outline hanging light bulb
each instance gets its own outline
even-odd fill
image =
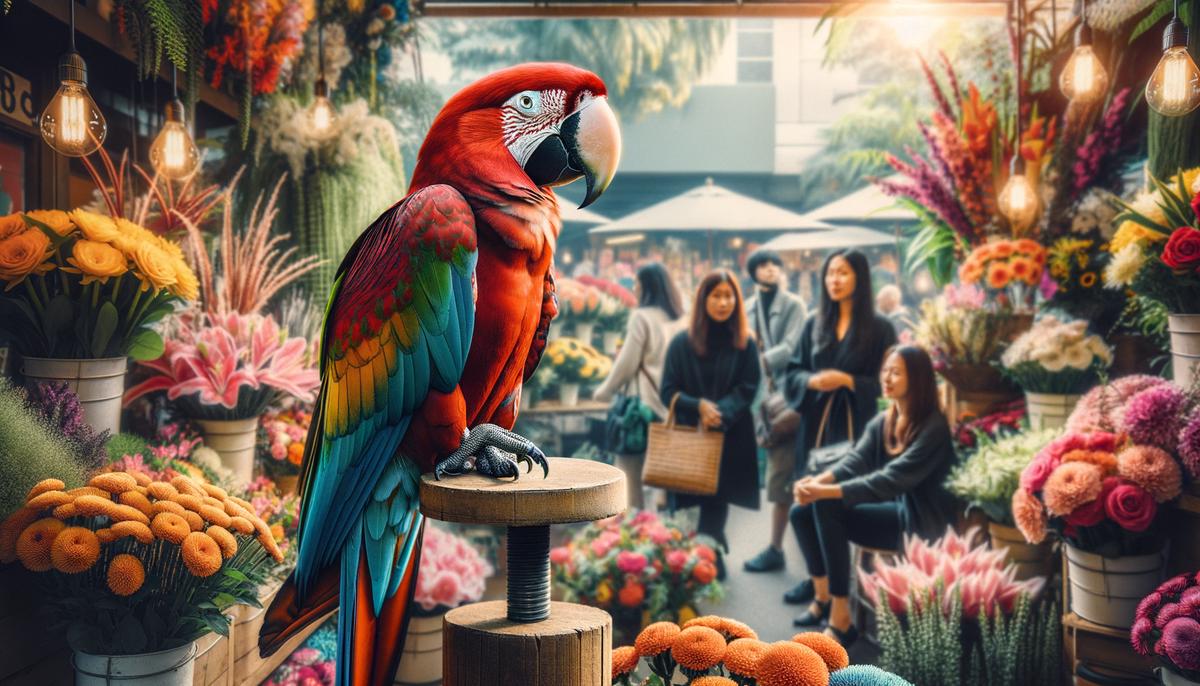
[[[1086,12],[1086,2],[1080,14],[1081,22],[1075,36],[1075,48],[1059,76],[1059,85],[1062,92],[1069,100],[1081,104],[1089,104],[1101,100],[1107,91],[1108,77],[1105,68],[1092,48],[1092,29],[1087,23]]]
[[[308,110],[309,123],[314,134],[318,137],[324,137],[332,133],[334,121],[336,117],[334,107],[328,96],[328,87],[325,79],[321,78],[315,83],[314,99]]]
[[[1176,13],[1163,32],[1163,56],[1149,79],[1145,91],[1147,102],[1154,110],[1165,116],[1181,116],[1187,114],[1200,105],[1200,71],[1188,51],[1188,28],[1178,17],[1178,0],[1175,4]]]
[[[165,110],[166,120],[161,130],[151,146],[149,156],[151,164],[160,175],[171,180],[182,180],[192,175],[199,166],[200,158],[198,149],[184,124],[184,108],[181,100],[175,99],[168,103]]]
[[[1010,223],[1014,236],[1021,234],[1034,225],[1038,217],[1039,204],[1036,191],[1029,179],[1024,172],[1024,161],[1019,152],[1012,159],[1010,176],[998,198],[998,210]]]
[[[59,154],[70,157],[81,157],[93,153],[102,145],[107,133],[106,121],[87,89],[87,68],[82,56],[75,51],[74,0],[69,0],[70,8],[70,50],[61,57],[58,66],[60,86],[41,115],[39,122],[41,134],[46,143]]]

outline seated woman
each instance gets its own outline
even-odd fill
[[[826,621],[829,635],[847,646],[858,637],[849,610],[850,542],[875,548],[898,549],[904,532],[936,539],[955,518],[955,502],[942,486],[954,462],[950,428],[939,408],[931,359],[923,349],[913,346],[900,346],[887,352],[880,375],[883,396],[891,401],[890,407],[872,419],[855,448],[830,471],[801,479],[794,484],[795,505],[789,515],[814,584],[815,601],[794,624],[808,627]]]

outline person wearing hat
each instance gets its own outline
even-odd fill
[[[747,572],[766,572],[782,569],[785,564],[782,543],[789,519],[788,513],[794,499],[792,491],[795,460],[795,428],[775,410],[787,411],[787,405],[782,395],[786,367],[799,341],[807,309],[802,299],[786,290],[787,281],[781,257],[775,251],[760,249],[751,254],[746,263],[747,272],[755,284],[755,295],[747,301],[748,326],[758,342],[765,391],[754,417],[759,444],[766,449],[768,457],[766,475],[768,500],[773,504],[771,511],[771,536],[769,544],[764,550],[743,564]]]

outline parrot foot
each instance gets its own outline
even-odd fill
[[[528,474],[536,463],[543,468],[544,476],[548,476],[549,466],[545,454],[529,440],[499,426],[491,424],[484,424],[464,432],[464,440],[458,449],[435,467],[435,478],[439,479],[443,476],[458,476],[468,473],[473,469],[483,475],[495,478],[519,478],[519,465],[525,462]]]

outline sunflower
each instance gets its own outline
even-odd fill
[[[36,572],[42,572],[50,570],[53,566],[51,551],[54,541],[59,533],[65,528],[65,524],[60,520],[52,518],[44,518],[34,522],[22,531],[16,542],[16,556],[27,569]]]
[[[135,490],[138,485],[136,479],[129,474],[124,472],[108,472],[97,475],[89,481],[89,485],[103,490],[113,494],[119,494],[126,491]]]
[[[849,657],[845,648],[835,640],[823,633],[815,632],[805,632],[794,635],[791,640],[796,643],[809,647],[820,656],[830,672],[845,668],[849,665]]]
[[[154,535],[149,526],[140,522],[134,521],[121,521],[112,525],[110,529],[115,537],[118,539],[131,536],[135,538],[140,542],[146,544],[152,544],[154,541]]]
[[[145,582],[145,569],[140,559],[130,554],[118,554],[110,562],[107,573],[107,583],[110,590],[118,596],[128,596],[138,591]]]
[[[723,636],[715,630],[704,626],[692,626],[681,631],[672,642],[671,656],[683,669],[701,673],[719,664],[723,659],[727,645]]]
[[[214,539],[205,533],[195,531],[186,535],[181,546],[181,551],[185,565],[194,576],[201,577],[207,577],[213,575],[220,569],[222,562],[222,555],[220,547]]]
[[[770,646],[766,643],[757,639],[743,638],[734,640],[728,644],[724,659],[725,666],[733,674],[748,678],[756,678],[758,662]]]
[[[828,669],[822,657],[805,645],[788,641],[780,641],[769,646],[762,656],[757,667],[758,671],[757,682],[760,686],[806,686],[810,684],[823,684],[828,682]]]
[[[640,632],[635,641],[635,646],[639,654],[644,657],[654,657],[671,649],[674,640],[681,632],[680,627],[672,622],[657,622],[647,626]]]
[[[640,658],[635,647],[631,646],[622,646],[612,650],[612,670],[611,679],[615,681],[620,677],[634,671],[637,667]]]
[[[1085,288],[1091,288],[1096,284],[1097,278],[1096,272],[1088,271],[1083,274],[1080,278],[1080,284]]]
[[[154,518],[151,524],[152,533],[159,538],[175,544],[181,543],[192,531],[185,518],[170,512],[159,512]]]
[[[73,574],[85,571],[91,567],[100,556],[100,541],[92,530],[84,527],[74,526],[63,528],[55,538],[51,547],[51,559],[55,569],[64,573]]]

